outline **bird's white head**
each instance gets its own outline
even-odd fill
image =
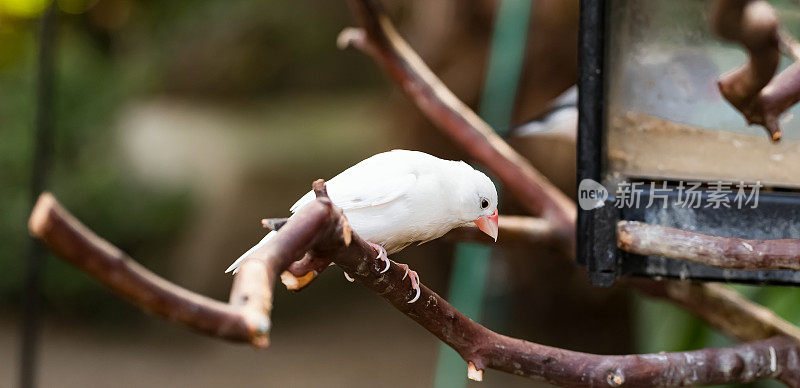
[[[482,231],[497,241],[498,231],[498,197],[496,187],[489,177],[483,173],[470,167],[470,170],[463,182],[463,188],[461,192],[459,208],[461,213],[461,217],[465,224],[473,223]]]

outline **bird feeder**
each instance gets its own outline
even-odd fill
[[[800,118],[798,107],[787,109],[772,124],[781,126],[779,135],[764,130],[764,126],[752,125],[721,92],[718,82],[730,72],[748,62],[748,51],[739,43],[722,38],[713,21],[720,3],[685,0],[609,0],[581,2],[580,80],[578,154],[579,211],[578,222],[578,262],[586,266],[593,285],[610,286],[618,277],[639,277],[788,285],[800,285],[800,270],[742,270],[721,268],[667,257],[633,254],[618,248],[618,222],[635,221],[714,236],[748,239],[800,239]],[[776,9],[782,25],[789,33],[800,32],[797,13]],[[776,75],[792,63],[784,57],[776,68]],[[798,8],[796,3],[787,2],[785,6]]]

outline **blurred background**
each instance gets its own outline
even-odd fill
[[[338,51],[334,40],[341,29],[355,24],[346,3],[321,0],[288,1],[212,0],[0,0],[0,386],[18,386],[25,270],[28,255],[26,221],[30,208],[40,17],[49,6],[57,7],[54,53],[53,158],[47,186],[81,221],[156,273],[194,291],[226,301],[232,278],[222,270],[263,235],[260,218],[287,216],[289,206],[318,178],[328,178],[370,155],[395,148],[417,149],[448,159],[466,158],[425,120],[367,56],[353,50]],[[345,281],[339,269],[331,268],[302,293],[278,290],[271,347],[264,352],[202,336],[139,312],[75,269],[50,256],[45,260],[37,381],[43,387],[377,386],[465,386],[465,366],[439,363],[439,341],[369,291]],[[554,108],[552,101],[576,83],[578,0],[529,0],[519,33],[511,37],[494,35],[500,0],[394,1],[385,3],[402,34],[455,93],[476,110],[486,110],[485,91],[495,85],[487,74],[492,48],[523,41],[521,68],[506,119],[511,127],[526,126],[507,135],[511,143],[571,197],[575,189],[574,114],[558,115],[566,123],[546,132],[529,123]],[[542,249],[494,248],[477,319],[498,332],[550,345],[597,353],[676,351],[729,343],[677,309],[616,290],[590,287],[582,270]],[[393,258],[417,270],[425,284],[447,298],[454,253],[453,241],[437,241],[408,249]],[[794,323],[800,321],[796,290],[739,287]],[[481,386],[500,387],[546,385],[490,370]],[[524,214],[508,195],[502,202],[502,214]]]

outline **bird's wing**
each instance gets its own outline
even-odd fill
[[[417,181],[417,175],[412,173],[407,173],[402,175],[386,176],[376,179],[370,179],[366,181],[350,182],[339,181],[328,187],[328,193],[332,202],[343,210],[352,210],[383,205],[399,199],[408,193],[410,189]]]
[[[401,166],[375,162],[367,163],[371,159],[368,159],[350,168],[328,181],[326,185],[329,196],[334,204],[344,210],[352,210],[382,205],[393,201],[405,195],[417,181],[418,173],[406,166]],[[310,190],[291,207],[291,211],[295,213],[301,208],[315,199],[315,194]]]

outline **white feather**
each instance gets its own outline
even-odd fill
[[[389,254],[396,252],[414,242],[424,242],[440,237],[450,230],[493,212],[497,204],[497,195],[495,187],[487,177],[465,163],[440,159],[418,151],[394,150],[370,157],[349,168],[325,183],[331,201],[343,210],[353,230],[365,240],[383,246]],[[226,272],[236,269],[248,255],[266,243],[275,232],[271,232],[255,246],[246,252],[230,266]],[[309,191],[290,208],[294,214],[316,198],[313,191]],[[487,209],[480,209],[480,199],[484,197],[489,199],[492,205]]]

